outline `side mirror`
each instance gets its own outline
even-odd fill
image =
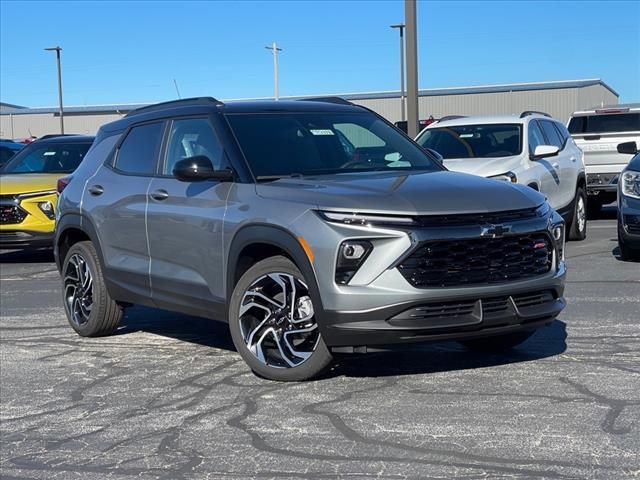
[[[178,180],[188,182],[210,180],[229,181],[233,180],[233,172],[230,170],[214,170],[213,165],[209,158],[203,155],[199,155],[180,160],[175,163],[172,173]]]
[[[438,162],[442,164],[444,160],[443,156],[440,153],[433,149],[426,147],[424,148],[435,157]]]
[[[559,153],[559,149],[557,146],[547,145],[539,145],[535,148],[532,160],[536,160],[557,155]]]
[[[634,155],[639,152],[638,151],[637,145],[635,141],[629,141],[631,142],[626,142],[618,144],[617,147],[617,152],[623,154],[629,154]]]

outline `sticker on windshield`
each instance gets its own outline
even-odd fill
[[[56,155],[56,151],[48,151],[43,153],[43,156],[52,156]]]
[[[325,135],[331,136],[335,134],[334,133],[332,130],[328,129],[310,129],[310,132],[314,135],[322,136]]]

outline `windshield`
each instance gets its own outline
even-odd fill
[[[522,145],[521,124],[481,124],[477,125],[461,125],[427,129],[416,141],[425,148],[430,148],[441,154],[444,159],[461,158],[490,158],[514,156],[522,153]]]
[[[342,113],[338,112],[316,113],[278,113],[259,114],[228,114],[227,118],[255,177],[259,179],[270,177],[373,171],[411,170],[434,171],[444,169],[433,158],[390,125],[371,113]]]
[[[4,174],[41,173],[72,173],[78,166],[91,146],[91,143],[59,143],[40,145],[33,143],[19,152],[4,166],[0,172]]]
[[[640,113],[626,113],[622,114],[600,114],[572,117],[569,122],[568,129],[571,134],[613,133],[624,132],[640,131]]]

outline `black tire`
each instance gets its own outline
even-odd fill
[[[573,216],[570,224],[568,228],[568,240],[578,241],[586,239],[587,229],[587,197],[583,187],[578,187],[575,194],[573,209]]]
[[[624,261],[631,261],[635,262],[640,261],[640,249],[631,249],[628,245],[623,239],[619,230],[618,233],[618,243],[620,254],[620,259]]]
[[[240,315],[241,308],[247,308],[248,304],[253,302],[255,297],[250,294],[255,291],[268,292],[260,287],[255,287],[260,281],[268,281],[269,274],[276,275],[291,276],[305,285],[309,284],[295,264],[286,257],[277,256],[268,258],[257,263],[247,270],[237,283],[231,297],[229,312],[229,325],[232,339],[237,350],[248,365],[256,374],[264,378],[279,381],[301,381],[308,380],[319,375],[328,368],[332,361],[332,355],[322,339],[315,317],[315,309],[309,321],[316,325],[313,329],[313,336],[318,335],[311,341],[315,346],[310,348],[311,355],[294,366],[288,365],[271,365],[268,356],[268,352],[273,352],[277,362],[277,357],[284,358],[280,351],[273,347],[266,350],[261,342],[255,342],[253,348],[259,349],[264,360],[259,360],[258,356],[251,351],[245,340],[245,336],[249,336],[247,341],[251,343],[250,329],[258,337],[263,338],[275,345],[285,347],[283,331],[291,327],[285,318],[280,327],[269,320],[273,325],[274,333],[265,335],[266,329],[259,330],[266,319],[272,319],[274,315],[262,312],[264,318],[255,318],[261,313]],[[247,317],[256,319],[252,328],[246,328],[244,332],[241,323],[246,322]],[[317,299],[313,298],[313,293],[308,289],[303,298],[310,299],[313,305],[319,305]],[[288,312],[288,307],[280,311]],[[252,300],[244,301],[247,296]],[[267,323],[263,328],[270,327]]]
[[[501,352],[515,347],[524,342],[536,332],[534,331],[524,331],[513,333],[468,340],[459,342],[471,350],[485,352]]]
[[[64,260],[62,267],[63,295],[63,301],[68,320],[72,328],[80,335],[86,337],[93,337],[109,335],[116,330],[123,316],[123,309],[110,297],[105,284],[101,267],[96,251],[92,243],[88,241],[82,241],[75,244],[70,248]],[[79,306],[87,306],[82,300],[78,300],[79,294],[71,298],[72,292],[78,292],[79,283],[73,281],[72,274],[78,264],[86,266],[90,276],[90,288],[85,289],[90,297],[86,295],[82,298],[90,298],[91,306],[88,316],[83,315],[86,309]],[[80,307],[79,313],[76,307]],[[75,288],[71,283],[75,283]]]

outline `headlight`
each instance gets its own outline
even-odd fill
[[[366,214],[347,212],[337,212],[321,211],[323,212],[318,212],[322,218],[330,222],[352,225],[382,224],[399,225],[410,225],[414,224],[414,219],[411,217],[389,215]]]
[[[505,181],[513,183],[517,183],[518,179],[516,174],[510,171],[503,174],[487,177],[492,179]]]
[[[52,202],[48,201],[43,201],[45,202],[39,202],[38,205],[39,209],[51,220],[55,220],[55,213],[54,208]]]
[[[621,182],[621,191],[623,195],[634,198],[640,199],[640,172],[631,170],[626,170],[628,171],[623,172]]]
[[[373,249],[371,242],[364,240],[350,240],[342,243],[339,249],[336,266],[335,281],[341,285],[346,285],[350,281],[369,255]]]

